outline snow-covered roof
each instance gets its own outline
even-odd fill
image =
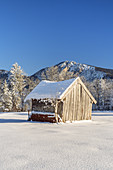
[[[59,82],[49,81],[45,80],[40,82],[28,95],[25,99],[25,101],[32,99],[38,99],[51,98],[55,98],[60,99],[60,97],[63,93],[75,80],[76,79],[68,79],[70,80],[60,81]]]

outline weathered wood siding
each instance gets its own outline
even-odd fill
[[[80,84],[79,79],[68,91],[63,100],[63,113],[62,118],[64,122],[67,121],[72,121],[70,122],[77,120],[89,120],[91,119],[92,105],[92,101],[90,97],[86,92],[84,88],[81,84]]]

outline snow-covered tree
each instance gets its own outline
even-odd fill
[[[2,90],[2,94],[1,98],[3,103],[3,110],[6,111],[11,111],[12,109],[12,96],[10,91],[9,90],[8,85],[6,79],[4,83],[3,82]]]
[[[94,105],[93,106],[94,111],[95,109],[98,110],[113,110],[113,79],[109,79],[103,78],[99,79],[95,79],[92,81],[86,81],[85,77],[81,77],[82,81],[84,82],[86,86],[92,94],[97,101],[97,103],[98,104]]]
[[[12,68],[11,68],[8,80],[9,80],[10,90],[12,94],[13,110],[21,110],[23,106],[22,107],[23,101],[23,96],[24,80],[23,71],[20,66],[19,67],[17,63],[16,63],[14,64],[13,64]]]
[[[104,107],[105,109],[103,110],[111,110],[113,107],[113,102],[112,104],[113,99],[112,101],[113,97],[113,81],[109,79],[107,79],[105,85],[105,93],[104,94],[105,98],[104,96],[105,100]]]

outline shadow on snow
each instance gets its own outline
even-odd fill
[[[113,116],[113,114],[92,114],[92,116]]]
[[[0,119],[0,123],[22,123],[29,122],[27,120],[17,119]]]

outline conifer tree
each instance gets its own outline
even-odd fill
[[[3,84],[2,91],[2,97],[1,97],[3,104],[3,110],[6,111],[11,111],[12,109],[12,96],[9,90],[8,85],[6,79]]]
[[[13,110],[18,111],[16,110],[21,110],[22,108],[22,102],[23,104],[22,99],[23,101],[22,97],[24,85],[23,71],[20,66],[19,67],[17,63],[16,63],[14,64],[13,64],[12,68],[11,68],[8,80],[9,80],[10,90],[12,94]]]

